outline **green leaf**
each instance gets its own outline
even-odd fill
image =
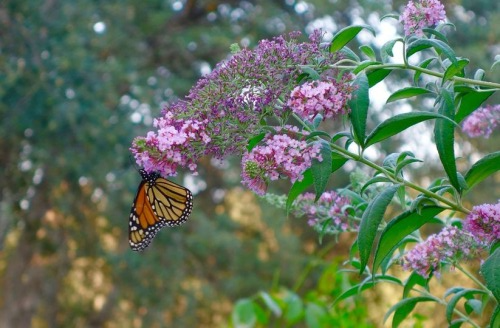
[[[339,155],[335,154],[337,153],[332,153],[332,169],[331,171],[332,173],[336,171],[342,167],[348,160],[349,159],[344,158]]]
[[[323,137],[330,138],[330,136],[327,132],[323,131],[313,131],[305,137],[305,140],[309,140],[314,139],[317,137]]]
[[[390,18],[395,19],[399,21],[399,16],[398,14],[388,13],[390,14],[386,14],[381,17],[380,20],[381,21],[385,19]]]
[[[433,57],[431,58],[429,58],[420,63],[418,66],[425,69],[426,68],[435,60],[438,58]],[[422,73],[421,71],[416,71],[414,77],[414,84],[416,84],[417,86],[419,78]]]
[[[372,27],[365,25],[351,25],[340,30],[334,35],[330,45],[330,53],[334,53],[338,51],[344,47],[347,43],[357,36],[357,35],[361,30],[366,29],[370,31],[375,37],[375,31]]]
[[[385,79],[392,71],[391,69],[376,69],[378,70],[374,70],[367,73],[368,83],[368,84],[370,88],[377,84],[381,81]]]
[[[456,114],[455,120],[458,124],[466,117],[478,108],[480,107],[483,102],[487,100],[490,96],[494,94],[494,91],[478,91],[472,88],[468,88],[458,94],[457,99],[460,99],[460,104]]]
[[[433,35],[439,40],[444,42],[447,44],[449,43],[445,35],[441,33],[435,29],[429,28],[423,28],[423,32]]]
[[[458,179],[457,172],[454,149],[454,124],[449,122],[448,120],[436,120],[434,131],[436,145],[441,162],[451,184],[456,190],[460,191],[461,187]],[[447,90],[442,90],[439,113],[453,120],[454,116],[454,105],[451,92]]]
[[[387,312],[384,317],[384,323],[392,313],[395,312],[392,323],[392,327],[398,327],[401,322],[403,321],[419,302],[437,302],[433,297],[420,297],[406,298],[400,301],[391,307]]]
[[[357,143],[362,146],[364,145],[365,134],[366,130],[366,123],[368,111],[369,103],[369,91],[368,80],[366,74],[363,72],[356,77],[352,85],[356,87],[356,89],[353,93],[352,98],[349,102],[349,106],[351,110],[350,118],[354,133],[354,137]]]
[[[491,317],[490,323],[489,326],[491,328],[496,328],[500,327],[500,305],[497,305]]]
[[[259,294],[264,303],[271,312],[278,317],[282,315],[282,310],[279,305],[273,298],[273,297],[266,292],[262,291]]]
[[[419,285],[423,287],[428,291],[429,290],[429,286],[428,286],[430,278],[425,278],[421,276],[421,275],[414,271],[413,271],[409,277],[408,278],[404,285],[403,296],[403,298],[408,298],[408,296],[412,289],[415,285]]]
[[[449,323],[451,323],[455,307],[462,297],[467,299],[471,298],[474,294],[481,294],[486,295],[487,293],[486,291],[477,289],[465,289],[455,294],[448,302],[446,309],[446,317]],[[500,274],[499,277],[500,279]]]
[[[367,264],[377,232],[379,225],[383,218],[384,214],[394,195],[399,187],[399,185],[394,185],[385,189],[372,200],[363,214],[361,221],[357,240],[359,249],[361,264],[361,268],[360,272],[362,273]]]
[[[384,176],[378,175],[380,176],[376,176],[367,181],[363,186],[360,191],[360,194],[363,194],[368,187],[373,184],[378,183],[385,182],[383,183],[391,182],[391,180]]]
[[[263,140],[266,134],[267,133],[261,133],[252,138],[248,141],[247,149],[249,152],[262,140]]]
[[[430,47],[435,48],[437,52],[443,54],[455,65],[459,64],[458,63],[456,56],[453,50],[444,42],[439,40],[433,39],[417,39],[417,40],[409,44],[407,48],[406,57],[407,59],[414,54]]]
[[[309,187],[313,184],[313,178],[312,173],[310,168],[303,172],[303,174],[304,178],[300,181],[296,181],[292,186],[288,194],[286,205],[286,211],[288,214],[296,198],[301,194]]]
[[[250,327],[255,325],[257,318],[254,309],[254,303],[249,299],[242,299],[237,301],[233,310],[232,315],[232,322],[235,327]]]
[[[486,283],[487,288],[492,292],[498,303],[500,303],[500,248],[497,248],[485,261],[481,266],[480,271],[484,278]]]
[[[467,314],[471,314],[473,312],[480,315],[483,309],[483,302],[480,300],[474,299],[470,299],[465,302],[465,307]]]
[[[300,297],[296,294],[290,291],[288,291],[285,297],[285,302],[286,306],[285,310],[284,317],[287,323],[291,325],[295,324],[301,319],[304,314],[304,306],[302,301]]]
[[[382,46],[380,51],[382,60],[385,63],[389,62],[389,57],[394,57],[393,50],[393,48],[396,42],[403,42],[403,40],[402,38],[398,38],[398,39],[391,40],[387,42]]]
[[[424,121],[432,119],[441,119],[449,121],[451,125],[455,124],[453,120],[443,115],[437,113],[429,112],[411,112],[407,113],[401,114],[392,117],[384,121],[377,126],[370,134],[366,139],[366,148],[370,146],[395,135],[399,133],[412,126]]]
[[[480,69],[477,69],[474,75],[474,80],[484,80],[485,75],[485,71],[484,70],[479,68]]]
[[[476,162],[469,170],[464,177],[468,187],[467,192],[471,190],[477,184],[481,182],[489,176],[496,172],[500,170],[500,151],[496,151],[498,152],[491,153]]]
[[[361,283],[351,287],[335,299],[333,303],[334,305],[343,300],[358,294],[360,294],[364,291],[373,287],[377,284],[381,282],[386,282],[401,286],[402,284],[400,280],[394,277],[386,275],[378,275],[373,277],[369,277]]]
[[[359,47],[360,51],[364,53],[370,60],[375,61],[376,61],[376,56],[374,51],[371,47],[366,45],[363,45]]]
[[[327,326],[328,322],[328,315],[324,307],[318,305],[314,303],[308,303],[306,307],[305,316],[305,320],[308,328],[323,328]]]
[[[380,65],[381,63],[377,61],[371,61],[367,60],[360,63],[359,64],[352,72],[353,74],[357,74],[362,71],[366,68],[370,66],[376,65]]]
[[[445,72],[443,77],[442,82],[443,83],[451,79],[456,76],[459,76],[463,77],[464,75],[464,68],[469,64],[469,60],[467,59],[460,59],[457,64],[453,65],[449,65]]]
[[[498,65],[500,65],[500,55],[496,55],[494,59],[495,60],[490,69],[491,70],[492,70]]]
[[[308,66],[300,66],[301,71],[307,74],[311,80],[319,80],[320,78],[320,76],[318,72],[312,68]]]
[[[420,213],[408,211],[402,213],[388,223],[388,224],[383,231],[379,240],[375,253],[373,267],[373,272],[376,272],[381,263],[387,256],[391,256],[396,249],[401,240],[408,235],[433,219],[437,215],[443,211],[443,208],[435,206],[428,206],[421,209]]]
[[[360,62],[360,60],[361,60],[357,54],[352,51],[349,47],[343,47],[340,51],[339,49],[339,54],[342,55],[343,58],[349,59],[355,62]]]
[[[314,158],[311,167],[311,171],[313,179],[313,185],[315,190],[316,200],[323,194],[325,190],[330,176],[332,171],[332,151],[329,143],[322,139],[318,141],[320,144],[320,153],[322,158],[322,162]]]
[[[387,99],[386,103],[390,103],[391,102],[403,99],[405,99],[419,95],[433,93],[433,92],[427,89],[418,87],[408,87],[399,90],[395,92]]]

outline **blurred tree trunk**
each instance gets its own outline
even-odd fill
[[[37,235],[42,223],[42,219],[50,207],[47,196],[46,184],[42,182],[31,201],[29,210],[24,212],[16,212],[19,217],[10,219],[14,222],[18,222],[20,236],[17,237],[16,246],[7,252],[11,251],[6,260],[7,265],[3,276],[0,306],[0,327],[30,327],[34,316],[40,313],[40,307],[44,308],[42,316],[47,319],[46,324],[50,327],[56,326],[57,300],[57,291],[60,280],[51,273],[52,263],[58,263],[58,267],[65,262],[51,261],[44,257]]]

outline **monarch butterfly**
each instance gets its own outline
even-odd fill
[[[129,219],[129,243],[132,250],[137,251],[141,251],[148,247],[150,243],[160,229],[165,226],[177,226],[187,221],[192,209],[193,203],[193,199],[191,191],[173,182],[161,177],[157,172],[148,173],[143,169],[139,169],[142,179],[133,203]]]

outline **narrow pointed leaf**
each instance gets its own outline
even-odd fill
[[[314,159],[311,167],[311,171],[313,178],[313,183],[315,191],[316,196],[316,200],[318,200],[325,190],[332,170],[332,153],[331,148],[329,143],[321,139],[319,142],[320,144],[320,152],[322,159],[321,161]]]
[[[460,93],[458,97],[460,100],[460,104],[456,114],[455,120],[458,124],[466,117],[478,108],[492,95],[493,95],[494,91],[478,91],[469,87],[468,90]]]
[[[378,70],[374,70],[367,73],[368,83],[370,88],[379,83],[380,82],[392,72],[392,70],[388,69],[376,69]]]
[[[469,60],[467,59],[460,59],[456,65],[450,65],[446,70],[443,77],[442,83],[446,82],[446,81],[451,79],[455,76],[459,76],[463,77],[464,76],[463,71],[465,67],[469,64]]]
[[[492,292],[498,303],[500,303],[500,248],[497,248],[485,261],[481,266],[480,271],[484,278],[488,289]]]
[[[429,90],[424,88],[416,87],[408,87],[399,90],[395,92],[387,99],[386,103],[388,103],[403,99],[405,99],[419,95],[433,93]]]
[[[418,39],[408,45],[407,52],[406,54],[408,58],[414,54],[427,48],[432,47],[436,49],[440,53],[447,57],[452,63],[452,64],[457,65],[458,61],[454,52],[445,42],[435,39]]]
[[[363,45],[359,47],[360,51],[364,53],[370,60],[374,61],[376,60],[376,56],[374,51],[371,47],[366,45]]]
[[[353,93],[352,98],[349,102],[349,107],[351,108],[351,112],[350,117],[353,128],[355,138],[357,143],[362,146],[364,145],[364,142],[366,130],[366,122],[368,113],[369,101],[369,89],[367,75],[363,72],[358,75],[353,83],[356,89]]]
[[[392,185],[384,190],[371,201],[363,214],[361,221],[357,240],[360,254],[361,268],[360,272],[362,273],[368,262],[375,238],[377,234],[378,228],[383,218],[384,214],[394,195],[399,187],[399,185]]]
[[[312,174],[311,169],[307,169],[303,174],[304,178],[300,181],[296,181],[292,186],[288,194],[286,205],[286,211],[288,214],[290,210],[295,199],[306,190],[313,184],[313,178]]]
[[[357,36],[357,35],[361,30],[366,29],[370,31],[375,37],[375,30],[371,27],[367,25],[353,25],[344,28],[335,34],[331,42],[330,47],[330,53],[336,52],[343,48],[347,43]]]
[[[429,112],[411,112],[407,113],[401,114],[392,117],[384,121],[375,128],[366,139],[366,143],[365,147],[368,147],[381,141],[391,137],[399,133],[412,126],[424,121],[437,118],[441,119],[448,120],[450,124],[455,125],[454,121],[447,117],[443,115],[437,113]]]
[[[384,318],[384,323],[393,312],[395,312],[392,323],[392,327],[398,327],[401,322],[409,315],[416,305],[420,302],[436,302],[435,298],[427,297],[415,297],[411,298],[407,298],[400,301],[391,307],[385,315]]]
[[[279,305],[273,298],[273,297],[266,292],[262,291],[261,290],[260,295],[261,299],[263,300],[269,310],[275,315],[279,317],[282,313],[282,310]]]
[[[396,249],[400,241],[405,237],[425,224],[433,220],[435,216],[442,212],[444,209],[436,206],[429,206],[421,209],[420,213],[413,211],[408,211],[404,212],[389,222],[382,233],[375,252],[373,267],[373,272],[375,273],[382,262],[387,256],[391,256]]]
[[[393,48],[396,42],[401,41],[402,43],[402,39],[400,38],[392,40],[391,40],[385,43],[382,47],[380,51],[382,60],[385,63],[389,62],[389,57],[394,57],[393,50]]]
[[[475,289],[466,289],[454,294],[448,302],[446,309],[446,317],[449,323],[451,323],[453,316],[453,311],[455,308],[460,299],[465,297],[467,299],[471,297],[476,294],[487,294],[487,292],[483,290]]]
[[[459,191],[462,189],[458,180],[457,172],[454,149],[454,124],[449,122],[448,120],[436,120],[434,131],[436,145],[441,162],[451,184],[455,189]],[[443,90],[441,97],[442,99],[440,103],[439,114],[446,116],[452,120],[454,119],[454,105],[451,93],[447,90]]]
[[[491,175],[500,170],[500,151],[498,151],[493,153],[489,154],[478,161],[471,167],[464,177],[468,187],[469,192],[474,186],[482,181]]]

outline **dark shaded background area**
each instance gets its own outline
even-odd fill
[[[0,327],[161,327],[219,326],[227,324],[233,301],[277,284],[293,285],[316,251],[331,244],[333,240],[319,246],[315,233],[300,219],[286,217],[284,211],[266,206],[240,187],[238,159],[215,165],[208,158],[200,166],[200,176],[187,181],[196,185],[195,208],[189,223],[181,227],[162,231],[147,251],[141,254],[130,252],[127,240],[128,215],[139,178],[128,150],[133,138],[146,132],[164,104],[183,96],[207,67],[212,67],[228,55],[230,43],[253,46],[260,40],[293,30],[310,31],[317,19],[331,17],[339,29],[378,11],[384,14],[401,6],[404,2],[346,1],[199,1],[112,1],[4,0],[0,5]],[[500,18],[497,1],[476,1],[448,2],[447,10],[459,29],[452,43],[457,52],[469,57],[476,67],[489,67],[495,54],[500,54]],[[493,142],[474,145],[480,149],[491,149]],[[346,177],[335,178],[335,185],[346,184]],[[307,284],[313,285],[317,276],[313,272]],[[341,244],[334,253],[339,254],[347,245]],[[489,79],[498,81],[499,71]]]

